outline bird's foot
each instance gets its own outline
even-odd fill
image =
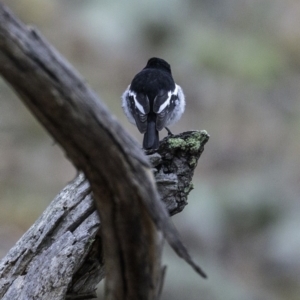
[[[169,136],[173,136],[174,135],[167,126],[166,128],[165,126],[166,131],[167,129],[168,135]]]

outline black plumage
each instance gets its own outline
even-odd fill
[[[145,68],[134,77],[130,85],[123,95],[123,103],[122,103],[125,113],[131,122],[135,123],[140,132],[144,133],[143,148],[146,149],[156,149],[159,145],[159,136],[158,131],[171,124],[179,119],[184,110],[185,103],[184,96],[180,87],[181,86],[176,85],[172,76],[170,65],[162,59],[158,58],[150,58]]]

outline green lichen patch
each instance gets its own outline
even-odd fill
[[[208,137],[208,135],[206,131],[195,131],[186,138],[187,139],[180,137],[169,138],[168,141],[169,146],[171,149],[175,149],[188,150],[192,152],[196,152],[200,150],[201,145]]]
[[[190,166],[194,168],[195,166],[196,168],[197,160],[195,157],[191,157],[188,163],[189,163]]]
[[[194,189],[194,186],[192,182],[190,182],[188,186],[184,188],[184,193],[186,193],[187,195],[191,192],[190,191]]]
[[[185,150],[186,146],[186,143],[184,139],[180,138],[169,138],[168,141],[169,147],[172,149],[179,148]]]

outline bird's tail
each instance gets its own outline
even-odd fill
[[[147,129],[145,134],[144,135],[143,144],[143,148],[147,150],[152,149],[157,149],[159,145],[159,134],[157,129],[156,128],[156,120],[155,116],[149,115],[148,116],[147,125]]]

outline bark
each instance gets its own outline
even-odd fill
[[[40,299],[64,299],[67,293],[67,299],[87,299],[95,297],[95,290],[98,283],[104,278],[105,274],[102,246],[102,241],[100,233],[100,221],[94,203],[90,186],[83,173],[81,173],[60,192],[42,215],[20,240],[0,262],[0,295],[1,299]],[[192,186],[191,180],[198,160],[208,139],[207,132],[190,131],[179,135],[166,138],[161,142],[160,147],[156,152],[149,155],[157,183],[162,199],[167,205],[169,213],[173,215],[183,209],[187,203],[186,200]]]
[[[0,73],[16,92],[39,121],[61,146],[78,170],[84,174],[88,181],[81,175],[58,196],[40,218],[1,262],[0,269],[0,295],[5,299],[64,299],[68,290],[72,296],[85,293],[91,296],[96,282],[103,276],[103,258],[105,262],[106,290],[106,299],[155,299],[160,291],[162,272],[161,263],[162,233],[179,256],[183,257],[200,275],[205,276],[202,270],[194,262],[181,242],[175,229],[169,219],[167,210],[161,201],[157,190],[149,161],[135,141],[129,136],[78,74],[35,29],[25,26],[2,4],[0,4]],[[201,153],[201,137],[207,140],[207,134],[192,133],[192,138],[169,137],[169,147],[175,152],[189,148],[196,153]],[[175,185],[177,179],[170,174],[177,165],[172,163],[165,167],[156,164],[157,174],[161,176],[164,170],[169,176],[166,182],[162,177],[158,186]],[[179,195],[173,190],[177,204],[173,205],[171,210],[175,212],[180,210],[187,199],[180,195],[188,185],[178,183]],[[94,204],[101,220],[101,230],[96,212],[92,208]],[[195,159],[191,159],[187,164],[196,165]],[[93,252],[97,258],[95,263]]]

